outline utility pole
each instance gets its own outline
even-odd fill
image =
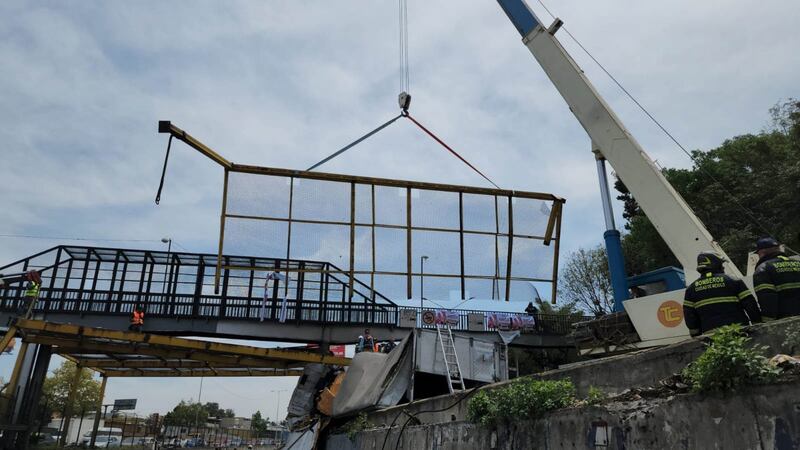
[[[199,429],[199,416],[200,410],[202,407],[201,399],[202,393],[203,381],[204,377],[201,376],[200,385],[198,396],[198,407],[196,410],[195,425],[196,429]]]
[[[280,396],[281,392],[286,392],[286,390],[274,390],[270,391],[273,393],[277,393],[278,397],[277,396],[276,408],[275,423],[279,425],[279,416],[280,400]]]

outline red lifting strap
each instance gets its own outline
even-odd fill
[[[500,190],[500,187],[464,158],[460,155],[443,141],[438,137],[417,121],[406,111],[404,111],[403,116],[409,119],[427,134],[473,170],[496,188]]]

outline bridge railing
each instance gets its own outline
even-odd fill
[[[154,293],[42,288],[35,312],[47,314],[52,313],[84,315],[91,314],[130,316],[136,306],[144,307],[147,318],[160,317],[171,318],[218,319],[335,325],[365,325],[394,327],[400,325],[401,310],[413,310],[423,328],[434,328],[435,324],[425,324],[419,318],[423,312],[420,308],[370,303],[326,302],[289,299],[267,299],[252,297],[229,297],[168,293]],[[536,329],[523,332],[557,335],[565,335],[571,332],[572,324],[585,319],[581,317],[551,314],[536,314]],[[20,311],[25,303],[22,289],[16,288],[0,289],[0,310],[8,312]],[[451,327],[455,330],[475,330],[475,326],[469,327],[468,321],[470,314],[487,315],[485,311],[460,309],[452,310],[458,314],[458,323]],[[483,331],[492,331],[484,318],[482,326]]]

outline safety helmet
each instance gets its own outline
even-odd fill
[[[38,271],[34,270],[33,270],[26,272],[26,277],[27,281],[36,282],[34,283],[41,284],[41,277]]]
[[[778,241],[772,237],[766,236],[768,237],[763,237],[758,239],[756,243],[756,250],[762,250],[780,246]]]
[[[720,270],[722,269],[724,260],[721,256],[714,252],[709,251],[707,252],[701,252],[697,257],[697,271],[702,273],[711,271]]]

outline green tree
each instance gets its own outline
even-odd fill
[[[231,418],[235,417],[235,412],[231,409],[222,409],[217,402],[208,402],[204,404],[204,407],[207,412],[209,417],[224,418]]]
[[[209,416],[205,406],[199,403],[191,403],[182,401],[172,409],[174,410],[167,413],[164,418],[165,425],[180,426],[194,426],[197,424],[205,424]]]
[[[597,315],[603,315],[613,310],[613,298],[607,259],[605,249],[601,246],[588,249],[579,249],[570,255],[559,276],[559,290],[563,299],[572,304],[579,309]]]
[[[800,249],[800,221],[797,216],[800,209],[800,101],[791,99],[771,108],[772,125],[761,133],[741,135],[724,141],[719,147],[705,152],[698,150],[692,152],[694,163],[690,169],[664,168],[665,177],[683,197],[737,266],[746,268],[747,256],[757,238],[771,233],[791,248]],[[677,261],[625,186],[619,182],[615,186],[620,193],[618,198],[624,202],[627,233],[622,241],[629,274],[637,274],[668,265],[677,265]]]
[[[42,390],[42,402],[46,408],[49,415],[55,412],[61,413],[65,412],[71,386],[74,381],[77,367],[73,361],[64,361],[58,368],[54,370],[52,375],[45,379]],[[83,369],[77,381],[77,389],[71,405],[72,414],[79,414],[83,411],[94,411],[100,399],[100,382],[93,379],[91,371]]]
[[[263,418],[260,410],[254,413],[251,417],[251,429],[256,432],[258,436],[264,436],[267,430],[268,423],[266,419]]]

